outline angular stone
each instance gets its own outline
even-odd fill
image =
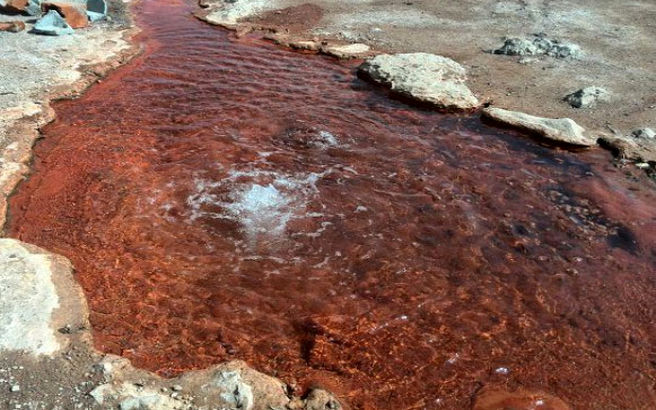
[[[32,32],[39,34],[50,35],[64,35],[73,34],[74,31],[57,11],[51,10],[35,23]]]
[[[0,31],[15,32],[13,33],[19,32],[25,29],[25,23],[21,21],[13,21],[11,22],[0,22]]]
[[[608,102],[610,99],[610,93],[602,88],[593,86],[591,87],[586,87],[568,95],[563,100],[567,102],[573,107],[578,108],[587,108],[596,106],[598,102]]]
[[[40,16],[42,15],[41,6],[40,4],[41,0],[28,0],[28,4],[24,12],[29,15],[32,16]]]
[[[483,116],[517,129],[539,135],[547,139],[572,145],[583,146],[592,146],[596,145],[596,138],[585,135],[585,129],[569,118],[553,119],[534,116],[528,114],[490,107],[483,110]]]
[[[439,108],[454,109],[472,109],[478,107],[479,103],[477,99],[465,84],[466,78],[466,70],[458,63],[448,58],[437,55],[425,53],[390,54],[379,55],[368,60],[359,67],[359,73],[372,80],[388,87],[395,93],[422,103],[428,103]]]
[[[106,18],[108,10],[105,0],[87,0],[86,6],[88,11],[86,13],[90,21],[93,22],[101,20]]]
[[[54,10],[60,14],[66,21],[70,27],[75,29],[87,27],[89,20],[86,14],[86,6],[81,4],[68,3],[62,2],[45,2],[41,3],[42,12],[49,12],[50,10]]]

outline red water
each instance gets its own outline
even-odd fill
[[[316,384],[332,390],[353,409],[468,408],[481,387],[539,390],[559,397],[575,408],[654,408],[656,371],[654,308],[656,300],[656,197],[653,183],[639,173],[615,168],[603,150],[573,153],[543,146],[525,136],[483,125],[475,115],[449,115],[410,108],[355,78],[355,65],[282,50],[253,39],[238,39],[189,17],[189,6],[146,0],[138,7],[146,53],[87,92],[81,99],[56,103],[58,120],[43,129],[44,140],[36,146],[33,174],[11,199],[9,235],[68,256],[88,297],[97,348],[129,358],[134,364],[167,376],[236,358],[296,386],[297,394]]]

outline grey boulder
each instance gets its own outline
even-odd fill
[[[608,102],[610,99],[610,93],[606,90],[602,88],[592,86],[594,87],[587,87],[579,90],[566,96],[564,100],[569,103],[572,107],[579,108],[595,107],[599,102]]]
[[[55,36],[73,34],[74,30],[70,27],[63,17],[55,10],[50,10],[47,14],[37,21],[31,31],[38,34],[53,35]]]
[[[567,58],[578,59],[583,55],[578,45],[570,43],[562,43],[558,40],[546,38],[543,34],[539,34],[529,38],[508,38],[500,48],[493,51],[494,54],[517,56],[536,56],[545,55],[557,58]]]
[[[359,68],[359,73],[366,78],[390,88],[395,93],[421,103],[426,103],[439,108],[454,109],[472,109],[479,106],[479,102],[465,83],[467,78],[465,68],[451,59],[437,55],[425,53],[406,53],[404,54],[382,54],[365,61]]]

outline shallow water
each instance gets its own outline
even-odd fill
[[[129,358],[135,364],[166,376],[236,358],[296,386],[297,394],[316,384],[331,389],[353,408],[466,408],[481,387],[538,389],[556,395],[576,408],[635,408],[656,405],[653,306],[656,299],[656,209],[653,183],[639,173],[628,174],[611,166],[608,154],[600,150],[572,153],[542,146],[525,136],[484,125],[476,117],[415,110],[356,78],[354,64],[285,51],[251,38],[231,39],[229,34],[190,18],[187,5],[146,0],[138,7],[146,53],[77,99],[56,104],[58,120],[43,129],[44,140],[36,146],[33,174],[10,200],[9,235],[70,257],[88,298],[97,348]]]

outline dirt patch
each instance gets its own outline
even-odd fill
[[[306,3],[301,5],[284,8],[279,10],[269,11],[256,16],[248,17],[245,21],[252,24],[266,26],[281,31],[286,31],[292,33],[300,34],[315,27],[319,23],[323,16],[323,9],[315,4]]]

